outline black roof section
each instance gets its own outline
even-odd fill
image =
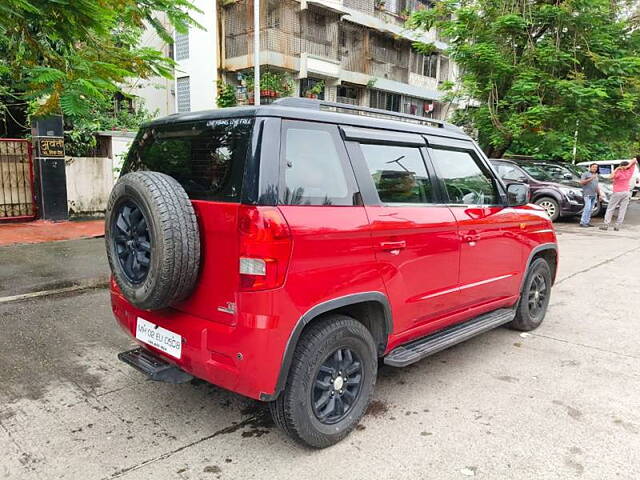
[[[145,123],[144,127],[151,127],[208,120],[259,116],[260,117],[277,117],[298,120],[312,121],[407,132],[440,136],[464,140],[470,140],[467,134],[458,127],[442,121],[397,112],[326,101],[292,97],[287,97],[276,101],[268,105],[235,107],[174,114]]]

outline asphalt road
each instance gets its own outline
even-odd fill
[[[115,326],[105,289],[87,290],[80,294],[47,297],[0,305],[0,478],[15,479],[281,479],[291,478],[416,479],[635,479],[640,478],[640,303],[636,285],[640,268],[640,205],[635,201],[626,228],[618,233],[578,228],[575,223],[561,222],[557,226],[561,252],[560,270],[546,321],[536,332],[526,335],[500,328],[404,369],[381,368],[374,401],[361,426],[341,444],[319,452],[299,447],[274,427],[263,405],[204,383],[169,385],[150,382],[116,359],[116,353],[130,347],[131,341]],[[3,283],[8,285],[4,266],[21,251],[0,249]],[[93,269],[81,270],[87,279],[104,272],[97,260]],[[30,274],[13,270],[16,279]]]

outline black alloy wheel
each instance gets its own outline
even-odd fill
[[[536,272],[532,279],[528,295],[528,301],[530,316],[535,320],[544,315],[546,311],[546,298],[548,294],[548,285],[542,273]]]
[[[317,419],[324,424],[330,425],[341,421],[348,415],[359,396],[363,379],[362,370],[362,364],[357,354],[348,348],[340,348],[328,356],[318,370],[312,392],[312,408]]]
[[[125,201],[119,207],[116,213],[116,220],[113,224],[113,236],[118,260],[124,274],[131,283],[136,284],[143,283],[149,272],[151,260],[151,244],[149,228],[143,212],[133,201]]]
[[[367,327],[353,318],[342,314],[327,314],[304,330],[296,346],[284,389],[269,405],[275,423],[298,442],[316,448],[325,448],[342,440],[354,429],[367,410],[374,388],[378,363],[378,353],[375,341]]]
[[[521,331],[530,331],[540,326],[544,319],[549,305],[553,280],[550,265],[545,258],[539,257],[534,259],[528,268],[521,293],[520,299],[515,310],[515,318],[507,326],[513,329]]]

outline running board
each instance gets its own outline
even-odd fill
[[[395,367],[404,367],[461,342],[488,331],[513,320],[516,312],[512,309],[499,309],[477,317],[464,323],[451,326],[428,336],[396,348],[389,353],[384,359],[384,364]]]

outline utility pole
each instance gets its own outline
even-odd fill
[[[260,0],[254,0],[254,106],[260,106]]]
[[[579,123],[579,119],[576,120],[576,125],[574,135],[573,156],[573,164],[577,163],[576,162],[577,153],[578,135]]]

